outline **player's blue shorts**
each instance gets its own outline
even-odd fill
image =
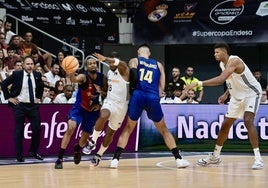
[[[163,117],[163,114],[162,109],[160,103],[160,97],[157,95],[139,90],[135,90],[130,100],[128,110],[128,114],[130,118],[130,119],[135,121],[138,120],[141,115],[143,110],[145,110],[147,113],[148,118],[155,122],[159,122]]]
[[[81,122],[82,130],[90,134],[92,133],[95,123],[99,116],[100,111],[94,111],[90,112],[86,110],[80,106],[76,105],[74,105],[70,111],[69,115],[69,119],[70,119],[76,122],[78,126]]]

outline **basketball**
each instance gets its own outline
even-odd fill
[[[79,67],[79,62],[77,58],[73,56],[68,56],[64,58],[62,62],[61,66],[66,73],[70,74],[76,72]]]

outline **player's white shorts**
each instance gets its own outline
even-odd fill
[[[108,109],[111,113],[109,120],[109,121],[108,125],[111,129],[116,131],[119,127],[120,128],[123,121],[127,112],[128,106],[128,101],[125,101],[119,102],[106,99],[103,102],[102,108],[100,109]]]
[[[257,95],[253,97],[248,97],[241,100],[238,100],[232,97],[231,98],[229,103],[228,108],[226,115],[226,117],[233,118],[239,118],[243,119],[245,110],[246,111],[251,112],[255,114],[256,114],[259,108],[260,102],[260,96],[257,96]]]

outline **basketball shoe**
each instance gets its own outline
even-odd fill
[[[177,168],[185,168],[189,166],[190,164],[187,160],[181,159],[176,159]]]
[[[79,144],[76,144],[74,148],[74,152],[73,156],[74,158],[73,159],[75,164],[79,164],[81,160],[81,154],[79,148],[80,147]]]
[[[87,155],[89,155],[96,147],[96,143],[95,145],[94,141],[90,140],[89,142],[88,140],[88,145],[82,149],[82,152]]]
[[[113,159],[110,164],[110,168],[112,168],[117,169],[118,167],[119,162],[118,159]]]
[[[98,166],[101,160],[101,156],[99,154],[95,154],[95,156],[91,159],[90,164],[90,166],[96,166],[94,167]]]
[[[197,161],[197,164],[201,166],[206,166],[210,164],[217,164],[221,163],[221,160],[219,156],[217,157],[214,156],[213,153],[210,153],[206,158],[202,158]]]
[[[263,160],[259,160],[259,158],[257,161],[257,158],[254,162],[253,166],[252,164],[252,169],[254,170],[258,170],[263,169],[264,165]]]
[[[57,161],[55,163],[55,169],[62,169],[63,167],[63,160],[61,159],[57,159]]]

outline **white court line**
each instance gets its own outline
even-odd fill
[[[174,167],[176,165],[176,161],[174,160],[169,160],[165,161],[162,161],[157,163],[156,166],[160,168],[174,170],[181,170],[190,172],[201,173],[214,174],[232,176],[236,176],[255,177],[267,177],[263,168],[264,173],[263,175],[259,175],[246,173],[247,172],[246,169],[244,174],[240,173],[230,173],[229,171],[225,173],[226,172],[219,172],[203,170],[198,170],[198,168],[202,169],[207,168],[224,168],[224,164],[222,164],[223,162],[219,165],[211,165],[206,167],[200,166],[196,164],[191,163],[189,167],[183,168],[179,168],[163,165],[166,163],[170,163],[170,162],[174,163]],[[226,158],[246,158],[251,156],[241,156],[237,155],[231,156],[223,155],[223,160]],[[187,156],[187,160],[189,158],[195,158],[205,156],[203,155],[196,155],[194,156]],[[251,166],[249,163],[249,170],[256,171],[263,171],[261,170],[253,170],[250,168]]]

